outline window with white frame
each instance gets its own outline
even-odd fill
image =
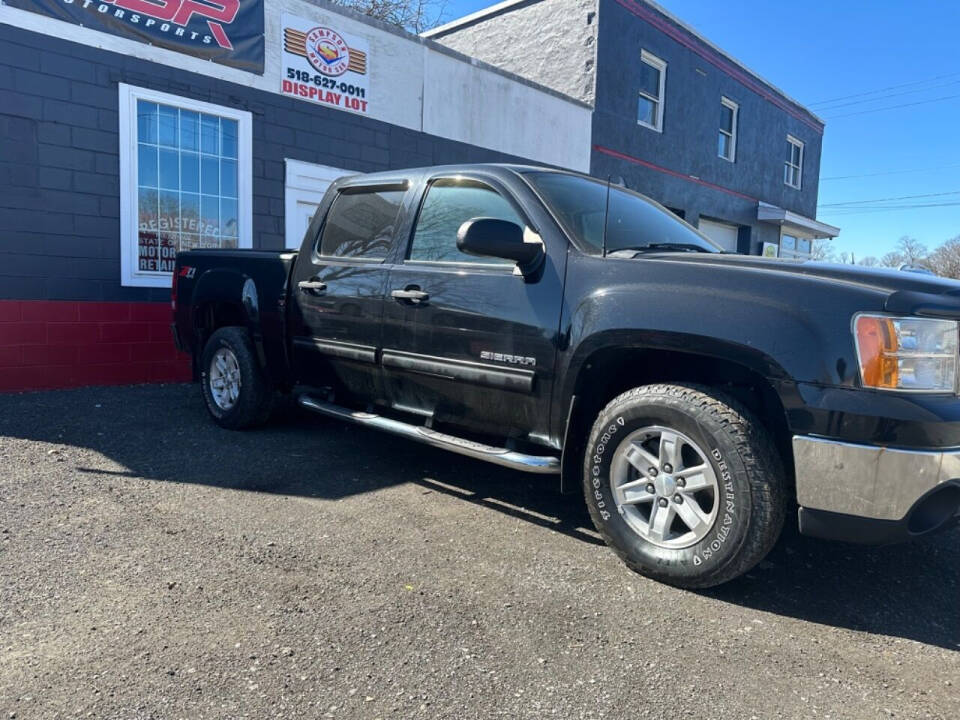
[[[718,139],[718,156],[731,162],[735,162],[736,152],[738,115],[739,107],[737,103],[725,97],[721,97],[721,115]]]
[[[252,202],[251,113],[120,83],[121,267],[123,286],[169,287],[176,251],[195,248],[252,248]]]
[[[640,74],[640,87],[638,99],[637,122],[641,125],[657,131],[662,131],[665,82],[667,63],[643,49],[641,53]]]
[[[791,135],[787,135],[786,156],[784,168],[784,181],[786,185],[797,189],[801,189],[804,147],[804,143]]]
[[[785,258],[808,259],[812,258],[813,244],[813,239],[802,237],[786,233],[781,233],[779,258]]]

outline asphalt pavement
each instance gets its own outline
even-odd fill
[[[0,720],[7,718],[565,718],[960,718],[960,529],[908,545],[880,548],[833,544],[800,537],[790,528],[767,561],[738,581],[708,592],[690,592],[661,585],[630,572],[597,538],[581,500],[559,496],[557,479],[529,476],[289,409],[263,429],[236,434],[210,423],[195,385],[166,385],[0,395]]]

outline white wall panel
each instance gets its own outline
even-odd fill
[[[588,172],[590,160],[591,110],[500,74],[427,48],[425,58],[423,132],[463,141],[551,164]]]

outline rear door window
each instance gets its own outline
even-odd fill
[[[404,195],[404,190],[377,190],[358,188],[341,192],[334,201],[328,213],[318,244],[318,253],[325,257],[380,260],[386,257],[391,248]]]

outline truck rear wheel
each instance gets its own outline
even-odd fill
[[[584,487],[588,508],[599,533],[631,569],[657,580],[687,588],[703,588],[721,584],[746,572],[767,554],[779,536],[785,516],[786,494],[782,464],[767,433],[756,418],[738,402],[707,387],[677,384],[640,386],[618,396],[599,414],[590,434],[585,457]]]
[[[204,348],[200,361],[200,382],[205,404],[211,416],[218,425],[230,429],[242,429],[262,424],[269,417],[272,406],[273,395],[258,363],[252,343],[246,329],[239,327],[223,327],[213,333]]]

